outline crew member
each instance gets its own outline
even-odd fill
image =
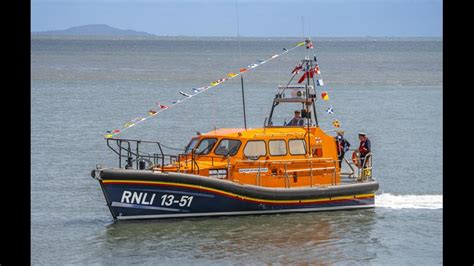
[[[344,137],[344,132],[343,130],[339,130],[335,132],[337,133],[337,134],[336,138],[338,150],[338,154],[339,166],[341,168],[343,157],[344,159],[345,154],[349,149],[350,148],[350,144]]]
[[[301,112],[298,110],[297,109],[294,113],[294,117],[285,125],[288,126],[303,126],[304,124],[304,120],[301,116]]]
[[[370,141],[364,132],[359,132],[359,137],[360,143],[359,147],[360,157],[361,166],[364,166],[365,158],[367,154],[371,152],[371,143]],[[368,167],[367,166],[366,164],[364,168]]]

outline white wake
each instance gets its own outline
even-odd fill
[[[389,193],[385,193],[375,196],[375,206],[378,207],[397,209],[402,209],[406,208],[413,209],[443,209],[443,195],[393,195]]]

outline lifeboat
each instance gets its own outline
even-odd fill
[[[99,183],[112,216],[115,220],[184,217],[236,215],[323,211],[365,208],[373,208],[375,196],[380,184],[372,177],[372,152],[366,155],[364,165],[360,165],[358,160],[349,161],[344,158],[342,163],[349,172],[343,172],[339,164],[337,144],[334,136],[319,127],[315,107],[316,101],[315,76],[309,74],[305,84],[290,84],[278,86],[268,118],[262,128],[224,128],[198,134],[191,139],[180,154],[171,155],[163,153],[163,144],[158,141],[137,140],[106,137],[107,145],[119,158],[119,168],[96,167],[91,174]],[[279,104],[296,104],[302,108],[298,112],[302,123],[274,125],[273,116]],[[304,69],[314,69],[314,60],[306,58],[300,62]],[[154,152],[145,151],[145,145],[156,147]]]

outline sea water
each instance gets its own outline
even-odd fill
[[[119,166],[116,157],[106,146],[103,136],[106,131],[121,128],[123,124],[137,117],[145,117],[149,109],[156,109],[156,103],[166,105],[182,97],[177,91],[192,93],[192,89],[206,85],[259,60],[263,60],[292,47],[301,40],[292,38],[242,38],[240,48],[235,38],[170,38],[139,40],[46,39],[33,37],[31,41],[31,256],[33,264],[95,263],[108,264],[152,263],[159,264],[264,264],[272,263],[353,264],[442,264],[442,43],[441,39],[405,38],[313,38],[317,58],[325,86],[318,87],[317,115],[320,127],[334,135],[333,120],[339,120],[353,149],[358,147],[357,131],[365,131],[372,142],[374,176],[380,184],[374,209],[312,213],[206,218],[113,222],[97,181],[90,178],[90,171],[98,164],[108,167]],[[124,132],[120,137],[157,140],[170,147],[181,148],[197,133],[223,127],[244,127],[240,79],[236,78],[184,102]],[[306,54],[305,48],[300,48],[244,74],[247,121],[250,128],[261,127],[268,116],[277,86],[289,81],[291,71]],[[275,115],[275,124],[290,120],[295,107],[282,107]],[[318,95],[324,91],[328,92],[330,101],[323,101]],[[332,106],[335,114],[328,114],[324,111]]]

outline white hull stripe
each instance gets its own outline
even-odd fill
[[[181,194],[188,195],[200,196],[202,197],[213,198],[216,196],[202,193],[191,192],[183,191],[170,190],[154,189],[134,189],[137,191],[146,191],[154,193],[159,192],[166,194],[167,193]]]
[[[279,213],[302,212],[322,211],[331,210],[351,209],[366,208],[373,208],[375,207],[374,203],[369,205],[349,206],[334,207],[314,208],[287,209],[283,210],[252,211],[247,211],[225,212],[201,213],[174,214],[152,215],[146,215],[124,216],[117,216],[116,218],[120,220],[135,219],[153,219],[162,218],[185,217],[213,216],[245,215],[250,214],[270,214]]]
[[[111,206],[114,207],[132,208],[145,209],[159,210],[168,211],[172,211],[179,212],[183,210],[171,208],[158,207],[142,205],[132,204],[116,202],[112,202]]]

